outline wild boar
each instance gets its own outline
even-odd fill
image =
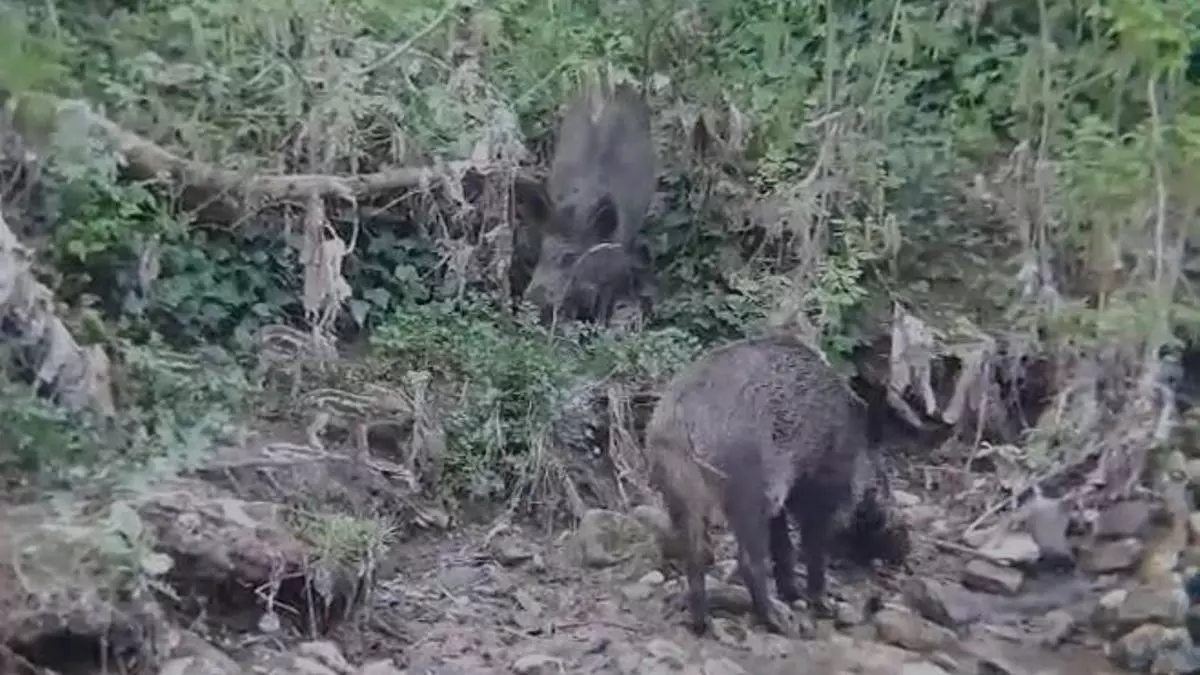
[[[786,602],[798,598],[788,514],[800,523],[807,573],[807,598],[814,613],[828,614],[824,600],[826,559],[835,533],[846,533],[862,559],[879,558],[898,565],[908,551],[908,529],[892,512],[881,464],[872,446],[873,415],[879,415],[851,392],[848,384],[815,351],[792,337],[775,336],[741,340],[710,351],[673,378],[655,407],[646,431],[646,449],[651,468],[651,482],[664,498],[687,579],[687,603],[692,631],[703,635],[709,628],[705,575],[711,555],[708,529],[713,513],[718,510],[738,540],[738,569],[750,594],[755,618],[774,633],[783,629],[771,614],[766,584],[768,556],[772,560],[778,593]]]
[[[538,214],[541,225],[539,258],[524,296],[542,310],[545,319],[557,314],[564,318],[606,321],[617,301],[636,296],[649,267],[635,251],[635,240],[643,224],[655,187],[655,157],[650,131],[650,109],[629,85],[618,85],[609,90],[589,89],[569,107],[561,123],[546,192],[528,210]]]

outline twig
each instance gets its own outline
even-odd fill
[[[892,50],[892,43],[897,29],[902,0],[895,0],[893,6],[886,39],[888,49],[884,50],[882,59],[870,92],[864,106],[870,103],[876,96],[881,86],[888,67]]]
[[[436,185],[448,176],[461,176],[469,172],[484,174],[512,168],[509,162],[483,163],[470,160],[451,161],[427,166],[402,167],[373,173],[346,176],[331,174],[265,174],[229,169],[183,157],[136,133],[126,130],[92,109],[85,101],[65,99],[37,92],[16,97],[9,103],[17,109],[11,120],[15,129],[36,140],[48,142],[43,128],[56,128],[64,115],[72,115],[111,144],[128,161],[127,172],[134,178],[149,180],[166,178],[182,187],[190,188],[196,193],[186,199],[189,208],[208,208],[207,219],[212,222],[237,223],[246,211],[254,211],[260,202],[308,201],[314,195],[339,199],[353,203],[363,198],[403,189]],[[520,177],[537,183],[538,178],[531,172]]]
[[[377,61],[364,67],[356,73],[357,77],[365,76],[388,63],[411,49],[415,43],[426,36],[442,23],[445,19],[458,5],[454,0],[450,0],[439,14],[429,24]]]
[[[638,632],[642,630],[641,628],[611,620],[599,619],[591,619],[584,621],[576,621],[560,623],[552,623],[551,625],[554,631],[567,630],[597,625],[601,625],[616,628],[630,632]]]
[[[1157,83],[1157,76],[1150,76],[1147,83],[1147,95],[1154,148],[1154,158],[1152,164],[1155,183],[1156,201],[1155,232],[1155,285],[1161,284],[1164,267],[1164,258],[1167,200],[1167,194],[1164,181],[1162,164],[1159,154],[1162,144],[1161,120],[1158,106]]]
[[[1099,451],[1091,450],[1074,462],[1069,462],[1041,475],[1030,479],[1020,488],[1007,497],[998,501],[987,509],[964,530],[963,535],[969,534],[987,519],[1001,511],[1010,503],[1016,506],[1033,492],[1041,489],[1042,485],[1049,481],[1072,471],[1081,465],[1091,460],[1097,455]]]
[[[1046,476],[1030,479],[1022,488],[1014,492],[1009,496],[994,503],[989,507],[969,525],[963,532],[963,537],[971,533],[977,528],[986,520],[998,513],[1011,503],[1015,507],[1019,502],[1021,497],[1037,483],[1039,483],[1047,477]]]
[[[918,535],[916,539],[930,543],[939,548],[969,555],[984,559],[997,564],[1007,564],[1007,560],[987,553],[969,546],[933,537],[922,536]]]
[[[1051,39],[1048,11],[1046,0],[1038,0],[1039,19],[1042,98],[1041,121],[1036,158],[1034,165],[1034,185],[1038,198],[1036,222],[1029,224],[1034,231],[1030,233],[1039,267],[1039,282],[1045,282],[1040,277],[1046,258],[1046,198],[1044,182],[1038,179],[1043,168],[1046,164],[1050,130],[1050,114],[1053,91],[1050,51]]]

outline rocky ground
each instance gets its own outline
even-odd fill
[[[110,496],[79,496],[71,514],[42,505],[9,507],[0,524],[0,672],[142,672],[176,675],[278,674],[353,675],[492,673],[685,673],[727,675],[740,673],[987,674],[1189,672],[1196,664],[1188,631],[1190,603],[1183,582],[1200,518],[1172,510],[1169,499],[1132,499],[1080,514],[1044,499],[1021,526],[951,538],[951,518],[933,495],[908,486],[897,496],[919,539],[912,574],[891,577],[844,568],[832,572],[838,619],[813,623],[802,606],[793,608],[795,637],[774,636],[750,625],[745,591],[734,581],[729,539],[711,577],[715,635],[699,640],[684,629],[679,580],[663,569],[656,537],[664,515],[649,506],[628,513],[590,510],[575,530],[549,535],[521,525],[459,526],[412,496],[411,475],[381,459],[359,462],[290,444],[232,448],[194,476],[154,484],[112,509]],[[334,556],[328,539],[298,528],[287,514],[316,504],[398,515],[398,536],[379,556]]]

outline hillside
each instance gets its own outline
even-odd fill
[[[212,673],[273,672],[815,672],[1186,672],[1200,660],[1188,634],[1200,548],[1200,450],[1191,402],[1199,380],[1193,236],[1200,207],[1200,10],[1188,2],[1024,0],[819,3],[660,0],[451,2],[152,0],[12,0],[0,6],[0,291],[4,355],[0,394],[0,607],[0,660],[6,671]],[[717,639],[698,640],[682,631],[678,578],[660,563],[641,432],[658,391],[708,347],[769,330],[802,336],[864,390],[893,390],[888,446],[900,512],[918,535],[910,571],[896,576],[835,572],[839,619],[815,623],[796,610],[799,639],[771,637],[749,624],[728,541],[714,574],[722,617]],[[538,308],[522,302],[545,226],[537,202],[563,140],[559,121],[582,90],[624,84],[638,92],[650,110],[656,186],[636,245],[645,262],[647,311],[619,321],[539,321]]]

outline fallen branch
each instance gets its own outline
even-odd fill
[[[67,123],[84,126],[90,134],[95,133],[126,159],[125,171],[135,179],[166,178],[182,188],[184,202],[189,208],[204,209],[206,218],[215,222],[234,223],[264,203],[292,200],[306,203],[311,196],[330,197],[352,201],[417,187],[427,189],[447,181],[461,181],[469,173],[486,175],[498,170],[513,169],[511,165],[464,160],[419,167],[407,167],[367,174],[348,176],[317,174],[268,175],[239,172],[184,158],[137,134],[124,129],[92,109],[86,101],[59,98],[39,92],[7,96],[8,114],[16,131],[37,143],[47,145],[54,132]],[[540,177],[527,170],[518,170],[516,179],[540,183]],[[5,100],[4,92],[0,92],[0,101]]]
[[[74,411],[89,408],[105,416],[113,416],[115,412],[111,389],[110,366],[106,353],[99,345],[81,346],[55,312],[55,302],[52,292],[32,275],[29,250],[15,237],[0,212],[0,322],[4,327],[4,336],[26,347],[38,362],[34,385],[49,387],[55,401]]]
[[[981,559],[1000,565],[1006,565],[1008,561],[1004,558],[991,554],[986,551],[943,539],[935,537],[923,535],[917,535],[917,539],[931,544],[936,547],[950,552],[963,554]]]

